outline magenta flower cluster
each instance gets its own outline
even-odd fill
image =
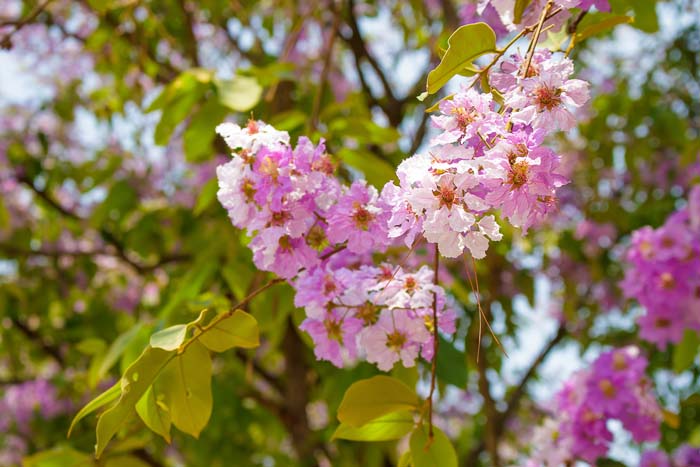
[[[569,181],[559,170],[560,156],[543,144],[545,136],[556,130],[570,130],[575,124],[574,111],[589,99],[588,84],[580,80],[570,79],[573,69],[572,61],[543,50],[537,52],[529,63],[517,55],[505,60],[491,76],[491,81],[504,97],[504,102],[498,107],[491,94],[484,94],[466,87],[440,104],[440,115],[433,116],[433,124],[441,131],[432,141],[426,154],[418,154],[405,160],[398,168],[399,185],[386,185],[384,194],[392,207],[389,236],[393,238],[403,237],[407,245],[411,245],[418,234],[422,234],[428,241],[437,244],[442,256],[457,257],[467,248],[474,258],[484,258],[490,240],[501,240],[501,234],[492,212],[497,208],[510,223],[526,232],[528,228],[542,220],[556,204],[556,189]]]
[[[216,169],[220,187],[218,197],[236,227],[247,230],[255,266],[290,281],[297,293],[295,304],[306,309],[307,318],[300,327],[314,338],[316,357],[340,366],[361,356],[386,371],[398,361],[411,367],[419,355],[432,359],[436,317],[440,332],[454,333],[454,312],[442,288],[436,285],[429,267],[410,272],[375,259],[395,243],[413,247],[420,236],[437,245],[442,256],[459,257],[466,249],[477,259],[484,257],[490,241],[503,238],[493,212],[499,208],[505,218],[525,231],[555,206],[556,189],[568,181],[558,170],[560,157],[542,143],[549,132],[570,129],[576,124],[572,112],[588,100],[588,84],[570,77],[574,69],[571,61],[541,50],[527,61],[517,55],[503,62],[491,79],[504,97],[499,109],[491,94],[465,88],[440,104],[440,114],[432,118],[438,133],[425,154],[417,154],[401,163],[397,171],[399,184],[387,183],[381,192],[360,180],[346,186],[335,175],[335,161],[326,153],[323,141],[317,147],[303,136],[293,148],[287,135],[262,122],[251,120],[245,128],[228,122],[216,128],[235,154],[232,160]]]
[[[687,206],[669,217],[663,225],[656,229],[647,226],[634,232],[630,247],[627,253],[627,260],[630,266],[621,285],[626,296],[637,300],[645,309],[646,313],[638,319],[641,337],[663,350],[669,342],[677,343],[682,339],[685,329],[700,330],[700,247],[700,186],[696,186],[691,192]]]
[[[289,144],[289,135],[263,123],[251,120],[245,128],[227,122],[216,129],[234,151],[234,159],[218,168],[219,189],[218,198],[228,212],[233,224],[247,232],[255,264],[261,270],[272,272],[289,281],[296,291],[295,305],[305,308],[307,317],[300,327],[314,339],[316,357],[340,367],[361,357],[387,371],[399,360],[406,366],[412,366],[419,355],[431,360],[433,353],[434,325],[433,313],[437,313],[439,329],[446,333],[454,333],[455,314],[442,288],[433,283],[434,272],[426,266],[412,272],[384,262],[374,262],[374,256],[383,254],[394,241],[389,235],[390,206],[385,196],[361,180],[345,186],[334,174],[335,164],[322,143],[315,147],[307,138],[301,138],[295,148]]]
[[[644,452],[641,458],[640,467],[700,467],[700,448],[684,444],[676,449],[672,456],[663,451],[657,450],[649,450]]]
[[[575,460],[582,460],[594,464],[597,458],[605,457],[614,438],[608,427],[608,420],[618,420],[631,435],[636,443],[656,441],[660,438],[660,425],[662,414],[652,390],[652,384],[645,372],[648,362],[637,347],[629,346],[602,353],[588,369],[577,372],[570,378],[556,397],[556,409],[552,417],[540,430],[537,451],[532,464],[543,463],[547,466],[559,466]]]

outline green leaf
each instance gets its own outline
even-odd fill
[[[516,0],[514,7],[514,18],[513,22],[516,24],[520,24],[524,11],[527,7],[533,0]]]
[[[163,370],[157,382],[156,398],[160,400],[162,390],[163,403],[168,407],[173,424],[180,430],[197,438],[209,420],[212,409],[212,399],[211,382],[212,364],[209,352],[201,343],[195,341],[187,347],[185,352],[176,356]]]
[[[413,429],[415,425],[412,412],[403,411],[401,412],[393,412],[375,419],[359,427],[354,427],[342,422],[333,435],[333,439],[343,439],[355,441],[384,441],[398,439],[406,435]]]
[[[682,339],[675,347],[673,353],[673,368],[676,373],[681,373],[690,367],[698,354],[698,350],[700,346],[700,337],[697,331],[686,329]]]
[[[119,180],[111,187],[107,196],[103,202],[97,206],[91,217],[90,222],[94,227],[101,227],[108,219],[117,220],[123,218],[125,214],[138,206],[139,200],[137,192],[127,180]]]
[[[77,451],[67,446],[60,446],[47,451],[39,452],[23,459],[22,464],[23,467],[84,467],[93,465],[91,456],[85,453]]]
[[[396,172],[392,165],[381,159],[371,152],[359,149],[340,148],[337,153],[343,162],[356,169],[362,172],[369,183],[379,189],[380,189],[389,181],[395,178]]]
[[[355,427],[359,427],[371,421],[389,413],[417,409],[420,401],[414,390],[395,378],[381,375],[356,382],[346,391],[338,410],[338,418],[340,422]]]
[[[215,80],[215,84],[219,96],[219,100],[221,104],[235,111],[241,112],[245,112],[255,107],[261,98],[263,89],[255,78],[243,76],[236,76],[231,80]]]
[[[218,189],[218,181],[216,178],[212,178],[202,187],[195,206],[193,212],[195,216],[199,216],[202,212],[208,208],[216,198],[216,196]]]
[[[162,393],[156,394],[153,385],[146,392],[136,405],[136,410],[139,416],[148,428],[161,436],[169,443],[171,442],[170,431],[172,423],[170,413],[168,408],[163,401],[164,397]]]
[[[468,372],[465,352],[458,350],[454,344],[439,336],[439,349],[437,356],[436,367],[437,377],[446,383],[462,388],[466,388],[468,377]]]
[[[159,348],[167,351],[176,350],[182,344],[186,337],[188,328],[187,324],[178,324],[180,325],[175,325],[162,330],[152,335],[150,339],[150,347]]]
[[[215,99],[211,99],[204,104],[192,117],[186,130],[183,135],[183,147],[185,154],[186,160],[190,162],[199,162],[210,159],[214,156],[215,152],[212,143],[217,135],[213,130],[224,118],[229,111],[224,107]]]
[[[93,389],[105,376],[119,359],[142,328],[142,324],[138,324],[127,331],[118,336],[110,346],[105,354],[100,357],[96,357],[92,362],[88,374],[88,384]]]
[[[183,72],[164,88],[160,95],[151,103],[145,112],[150,112],[162,109],[176,98],[194,91],[203,84],[209,84],[214,76],[212,71],[199,68],[194,68]]]
[[[121,388],[119,382],[117,382],[111,387],[93,399],[78,412],[71,422],[67,436],[70,437],[73,430],[77,423],[86,416],[93,412],[117,399],[121,393]]]
[[[100,457],[110,439],[116,434],[119,429],[135,411],[135,406],[148,389],[158,375],[175,356],[175,352],[148,347],[142,354],[126,371],[120,381],[121,395],[117,403],[104,412],[98,419],[97,430],[96,457]]]
[[[427,93],[433,94],[440,90],[454,75],[463,70],[477,58],[482,55],[496,50],[496,37],[494,32],[486,23],[475,23],[459,27],[448,39],[448,48],[439,65],[429,73],[427,81]]]
[[[413,464],[413,459],[412,459],[410,450],[405,452],[404,452],[399,459],[397,466],[398,467],[411,467]]]
[[[578,32],[576,34],[576,42],[578,43],[590,37],[610,29],[619,24],[631,23],[635,20],[632,17],[624,15],[618,15],[606,13],[596,12],[587,14],[578,26]]]
[[[223,319],[210,328],[204,333],[199,336],[199,341],[212,351],[218,352],[222,352],[234,347],[251,348],[259,347],[259,330],[257,320],[251,315],[241,310],[235,310],[232,315]],[[220,315],[213,320],[219,319]]]
[[[444,467],[457,467],[457,456],[452,444],[445,434],[438,427],[433,427],[434,436],[433,441],[429,443],[428,429],[427,425],[416,428],[411,436],[409,444],[414,467],[433,467],[437,466]]]

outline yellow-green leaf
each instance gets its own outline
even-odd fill
[[[91,388],[95,388],[119,359],[132,341],[138,334],[142,327],[142,324],[137,324],[129,330],[118,336],[110,346],[105,354],[95,357],[91,363],[88,375],[88,383]]]
[[[178,324],[180,325],[175,325],[162,330],[152,335],[150,339],[150,347],[158,348],[169,351],[177,349],[182,344],[186,337],[188,326],[185,324]]]
[[[533,0],[516,0],[514,7],[514,18],[513,23],[518,24],[521,22],[524,11],[527,7]]]
[[[232,315],[217,322],[215,325],[199,336],[199,340],[209,349],[216,352],[222,352],[234,347],[251,348],[259,347],[259,333],[258,324],[255,318],[251,315],[241,310],[235,310]]]
[[[262,95],[263,89],[255,78],[243,76],[236,76],[230,80],[215,80],[215,83],[219,98],[221,104],[235,111],[241,112],[245,112],[253,108],[259,101]]]
[[[415,391],[396,378],[380,375],[354,383],[346,392],[338,410],[338,418],[340,422],[355,427],[359,427],[386,414],[394,412],[415,410],[418,406],[420,401]]]
[[[84,467],[93,465],[92,459],[90,455],[75,450],[67,446],[60,446],[47,451],[39,452],[23,459],[22,464],[23,467]]]
[[[433,94],[440,90],[454,75],[462,71],[477,58],[484,54],[496,51],[496,37],[494,32],[486,23],[475,23],[462,26],[453,33],[448,40],[448,48],[439,65],[429,73],[427,81],[427,93]]]
[[[69,437],[77,423],[86,416],[93,412],[117,399],[122,391],[120,385],[117,381],[117,383],[93,399],[78,412],[72,421],[67,436]]]
[[[387,414],[371,421],[360,427],[354,427],[345,423],[341,423],[334,433],[333,438],[367,442],[376,441],[384,441],[398,439],[409,433],[414,427],[413,412],[402,411]]]
[[[685,329],[682,340],[674,347],[672,360],[673,364],[673,368],[676,373],[681,373],[690,367],[693,363],[698,353],[700,346],[700,337],[697,331],[690,329]]]
[[[175,357],[175,352],[149,347],[148,346],[142,354],[125,372],[120,381],[121,394],[119,400],[99,417],[97,427],[96,457],[100,457],[110,439],[114,436],[127,419],[135,413],[135,405],[147,390],[161,371]]]
[[[433,427],[434,439],[429,443],[428,426],[421,426],[416,429],[411,436],[409,444],[414,467],[433,467],[437,466],[444,467],[457,467],[457,456],[452,444],[445,434],[438,427]]]
[[[163,395],[163,403],[168,407],[172,422],[178,429],[197,438],[209,420],[212,409],[211,375],[212,371],[212,364],[209,352],[199,341],[193,341],[184,352],[176,356],[163,370],[156,384],[156,397],[160,398],[160,390]]]
[[[171,442],[170,431],[172,423],[168,407],[163,402],[164,397],[162,393],[158,393],[154,388],[155,384],[149,388],[136,405],[136,410],[139,416],[149,429],[160,435],[169,443]]]
[[[578,43],[590,37],[610,29],[619,24],[625,24],[634,22],[634,18],[626,15],[616,15],[605,13],[598,12],[594,13],[589,13],[579,25],[579,32],[576,33],[576,42]]]

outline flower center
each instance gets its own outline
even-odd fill
[[[353,220],[358,228],[362,230],[368,230],[370,222],[374,219],[374,215],[368,211],[365,207],[356,202],[355,205],[355,209],[352,216]]]
[[[622,371],[626,369],[627,367],[627,363],[625,358],[623,354],[617,353],[613,354],[613,368],[617,371]]]
[[[245,178],[242,183],[241,190],[246,199],[246,201],[252,203],[256,192],[253,182],[249,178]]]
[[[445,206],[449,209],[455,204],[457,198],[454,187],[448,186],[442,186],[437,190],[432,193],[439,199],[440,207]]]
[[[279,247],[284,251],[291,251],[292,247],[291,238],[289,235],[284,235],[279,239],[278,243]]]
[[[269,176],[274,180],[276,180],[279,174],[278,169],[277,163],[269,157],[265,157],[262,161],[260,167],[260,172]]]
[[[538,88],[535,92],[535,97],[540,110],[545,110],[550,111],[557,107],[561,105],[561,89],[551,89],[545,86]]]
[[[341,323],[337,321],[330,319],[325,319],[324,324],[325,328],[330,339],[336,340],[337,341],[342,342],[342,332]]]
[[[600,381],[598,385],[603,394],[608,398],[612,398],[615,397],[616,391],[616,390],[611,381],[607,379],[604,379]]]
[[[474,108],[470,111],[463,107],[457,107],[452,110],[452,114],[455,116],[459,129],[463,132],[465,132],[467,127],[472,123],[473,123],[478,116],[478,115]]]
[[[376,323],[378,319],[378,315],[379,307],[371,303],[367,302],[357,308],[355,316],[363,321],[366,326]]]
[[[529,164],[525,161],[519,161],[511,165],[511,170],[508,181],[514,188],[518,188],[525,184],[528,180]]]
[[[306,241],[309,246],[319,251],[324,249],[328,244],[328,243],[325,231],[321,225],[316,224],[311,227],[309,231],[306,235]]]
[[[672,274],[668,272],[665,272],[660,275],[660,284],[663,289],[668,290],[672,290],[675,286],[675,280]]]
[[[386,344],[389,348],[397,352],[401,350],[407,340],[407,336],[396,330],[395,331],[387,335],[387,339]]]
[[[417,282],[415,278],[411,276],[410,276],[405,279],[405,286],[406,290],[411,291],[415,290],[416,286],[417,286]]]

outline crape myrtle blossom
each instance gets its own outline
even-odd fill
[[[384,252],[395,241],[389,234],[389,219],[392,214],[388,198],[361,180],[345,187],[334,175],[335,165],[321,141],[316,147],[306,138],[300,138],[295,148],[291,147],[288,135],[261,122],[251,121],[243,128],[231,123],[220,125],[218,129],[233,150],[233,159],[217,169],[219,184],[218,197],[235,226],[246,230],[254,262],[259,269],[272,272],[289,281],[296,291],[295,305],[306,310],[306,318],[299,327],[312,337],[316,357],[340,367],[362,358],[388,371],[398,360],[405,366],[413,366],[419,355],[429,360],[433,357],[434,327],[433,310],[437,311],[439,331],[448,334],[455,333],[455,312],[443,289],[433,283],[434,272],[425,266],[413,272],[385,263],[375,263],[373,256]],[[498,229],[492,217],[490,223],[482,220],[484,229]]]
[[[629,346],[602,353],[589,367],[574,374],[555,397],[556,403],[552,414],[537,432],[536,436],[539,442],[535,443],[536,449],[531,459],[534,465],[557,466],[578,460],[594,464],[596,459],[606,456],[614,437],[607,426],[609,420],[619,420],[632,437],[636,443],[658,441],[660,437],[660,425],[662,413],[652,392],[652,384],[645,373],[648,362],[637,347]]]
[[[442,288],[435,285],[432,270],[424,267],[412,272],[384,263],[388,247],[401,243],[411,248],[421,237],[436,245],[441,255],[455,259],[467,249],[476,260],[485,257],[490,242],[503,238],[494,212],[500,210],[504,218],[524,231],[539,222],[556,204],[556,189],[569,182],[559,170],[560,157],[543,144],[547,133],[572,127],[570,108],[581,106],[588,97],[586,83],[569,79],[574,67],[568,58],[537,50],[531,63],[532,72],[522,73],[523,59],[517,56],[505,60],[497,75],[506,102],[497,103],[492,95],[466,87],[439,105],[440,112],[431,119],[439,132],[425,152],[405,159],[397,168],[398,184],[389,181],[380,192],[362,180],[346,186],[335,174],[336,165],[322,141],[316,146],[303,136],[293,148],[287,135],[260,121],[250,120],[244,128],[228,122],[216,127],[233,151],[233,159],[217,168],[218,197],[235,226],[246,231],[255,266],[289,281],[296,290],[295,305],[305,308],[307,316],[301,327],[314,339],[316,356],[340,367],[361,357],[385,370],[400,360],[404,366],[412,366],[419,355],[428,360],[433,357],[435,323],[432,315],[437,312],[439,332],[454,333],[455,310]]]
[[[691,446],[687,444],[683,444],[676,449],[672,456],[660,450],[647,450],[641,455],[640,467],[700,467],[700,448]]]
[[[697,222],[700,186],[695,186],[690,192],[688,205],[668,218],[664,225],[656,229],[646,226],[634,232],[627,254],[628,267],[621,286],[626,296],[635,299],[647,311],[637,320],[640,327],[640,336],[663,350],[668,343],[679,343],[686,328],[700,330],[700,247],[700,226]]]
[[[427,151],[404,160],[397,169],[399,184],[388,183],[383,189],[382,196],[392,208],[388,232],[391,238],[402,238],[410,246],[421,233],[429,242],[437,244],[442,255],[448,257],[459,257],[467,248],[475,259],[484,258],[490,240],[498,241],[502,237],[492,212],[498,209],[513,226],[522,228],[524,234],[532,226],[542,221],[556,205],[556,190],[569,182],[560,169],[561,157],[544,144],[545,137],[553,131],[573,128],[574,118],[570,110],[581,106],[588,98],[588,84],[582,81],[569,79],[573,71],[573,63],[568,59],[545,50],[536,50],[527,72],[523,72],[525,60],[516,54],[503,61],[497,71],[491,74],[495,86],[506,98],[499,110],[491,94],[481,94],[469,87],[464,87],[451,98],[440,102],[438,115],[432,117],[433,124],[440,132],[433,138]]]

